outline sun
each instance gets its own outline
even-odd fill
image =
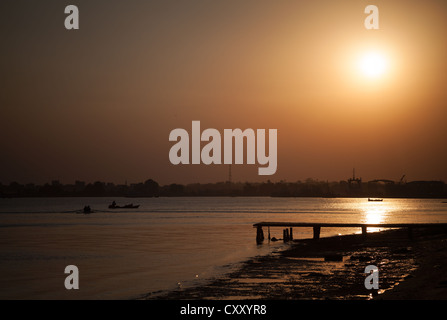
[[[369,78],[379,78],[385,74],[388,70],[388,61],[385,55],[379,52],[368,52],[359,59],[358,66],[363,75]]]

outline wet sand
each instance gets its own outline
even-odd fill
[[[393,289],[386,292],[382,295],[378,296],[377,299],[390,300],[447,300],[447,232],[441,233],[427,232],[422,237],[415,239],[415,259],[417,264],[417,268],[408,278]]]
[[[296,240],[290,243],[290,247],[283,251],[253,258],[241,264],[237,269],[204,284],[193,287],[182,288],[166,293],[150,293],[141,298],[147,299],[188,300],[193,299],[226,300],[249,299],[286,300],[301,300],[305,299],[320,300],[348,300],[391,299],[403,300],[414,299],[431,299],[442,300],[447,299],[447,274],[444,273],[447,266],[447,234],[444,230],[424,229],[414,230],[412,240],[405,229],[396,229],[379,232],[369,233],[365,236],[360,234],[325,238],[317,240]],[[367,290],[364,285],[366,275],[364,271],[367,265],[376,265],[379,270],[379,290]]]

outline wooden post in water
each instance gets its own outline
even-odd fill
[[[288,228],[287,228],[283,230],[283,240],[284,242],[288,242],[289,240],[289,232]]]
[[[317,226],[314,226],[313,229],[313,238],[314,240],[318,240],[320,237],[320,233],[321,227]]]
[[[293,239],[293,229],[294,228],[290,227],[290,232],[289,237],[291,242]]]
[[[360,227],[362,228],[362,235],[366,236],[367,232],[367,227],[365,226]]]
[[[262,228],[262,226],[257,226],[257,233],[256,240],[257,244],[261,244],[264,240],[264,236]]]

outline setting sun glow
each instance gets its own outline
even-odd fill
[[[377,78],[383,75],[387,72],[388,68],[388,61],[386,57],[382,54],[378,52],[370,52],[362,56],[359,60],[359,68],[363,75],[369,78]]]

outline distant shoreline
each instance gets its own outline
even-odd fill
[[[148,198],[210,198],[214,197],[219,198],[255,198],[259,197],[270,198],[312,198],[335,199],[366,199],[374,197],[372,196],[336,196],[332,197],[318,196],[279,196],[257,195],[238,195],[234,196],[228,195],[176,195],[154,196],[135,196],[113,195],[96,196],[94,195],[71,195],[49,196],[7,196],[1,195],[0,199],[9,199],[32,198],[130,198],[128,199],[137,198],[145,199]],[[446,196],[432,197],[417,196],[383,197],[379,197],[384,200],[389,199],[431,199],[446,200],[441,203],[447,203],[447,195]]]
[[[77,181],[73,184],[62,184],[57,180],[42,185],[13,183],[6,185],[0,184],[0,197],[6,198],[29,197],[161,197],[208,197],[212,196],[235,197],[255,197],[259,196],[278,197],[313,197],[336,198],[432,198],[440,199],[447,198],[447,185],[442,181],[426,181],[396,182],[389,180],[375,180],[364,182],[360,179],[352,179],[333,182],[309,179],[305,181],[289,182],[284,181],[276,182],[229,182],[181,184],[174,183],[167,185],[160,185],[151,178],[144,182],[119,185],[97,181],[93,183],[86,183],[82,181]]]

